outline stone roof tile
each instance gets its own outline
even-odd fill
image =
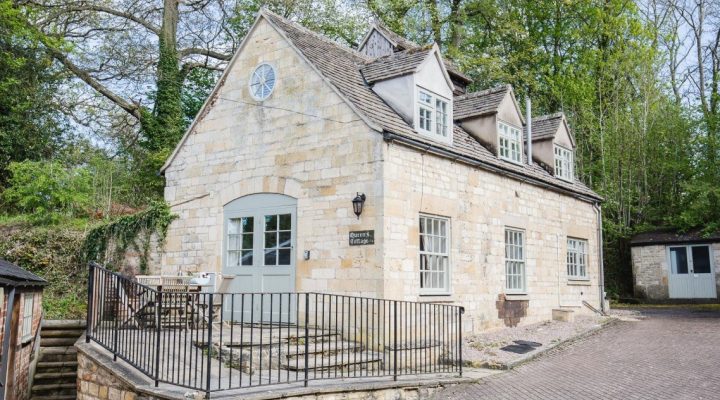
[[[454,99],[453,114],[454,119],[458,120],[495,113],[498,109],[502,101],[511,89],[510,85],[501,85],[492,88],[455,97]]]
[[[480,142],[458,126],[454,126],[453,144],[445,144],[428,139],[418,133],[366,84],[361,71],[371,59],[357,51],[341,45],[267,10],[263,10],[264,14],[320,72],[362,115],[384,132],[388,132],[449,151],[476,160],[480,163],[534,179],[544,184],[597,200],[602,198],[579,181],[569,182],[556,178],[536,164],[516,164],[501,160],[480,144]],[[497,108],[505,93],[511,89],[509,84],[485,91],[456,97],[455,101],[460,101],[460,113],[470,113],[469,109],[482,110]],[[456,107],[453,112],[458,112]]]
[[[361,67],[361,71],[368,83],[372,83],[383,80],[399,76],[410,74],[416,71],[417,67],[424,62],[428,55],[433,50],[432,46],[422,48],[414,48],[397,52],[391,55],[378,58]]]

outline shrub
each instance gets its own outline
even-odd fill
[[[28,215],[30,221],[34,223],[55,223],[64,218],[70,218],[86,215],[91,204],[92,196],[92,179],[87,169],[83,167],[76,167],[68,168],[55,161],[24,161],[10,163],[9,168],[11,175],[8,188],[4,191],[2,196],[7,209]]]

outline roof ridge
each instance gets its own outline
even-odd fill
[[[333,40],[326,36],[309,29],[298,23],[277,14],[265,7],[262,7],[261,13],[267,14],[271,17],[276,18],[289,25],[326,43],[335,46],[335,47],[363,60],[367,61],[372,59],[364,54],[348,46]]]
[[[505,90],[511,90],[511,84],[501,84],[490,88],[475,92],[465,94],[460,96],[456,96],[454,100],[463,100],[470,99],[490,94],[499,92]]]
[[[537,117],[533,117],[533,121],[544,121],[557,118],[564,117],[564,112],[560,111],[561,112],[557,112]]]
[[[414,48],[406,49],[383,56],[375,58],[370,59],[365,62],[365,66],[368,66],[378,62],[390,61],[394,58],[398,58],[404,55],[409,54],[419,53],[424,51],[428,52],[432,51],[433,47],[432,45],[423,46]]]

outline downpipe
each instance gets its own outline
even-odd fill
[[[597,214],[597,222],[598,258],[599,274],[598,279],[600,307],[600,311],[604,314],[608,311],[605,308],[604,272],[604,259],[603,255],[604,251],[603,240],[603,233],[602,210],[599,202],[592,204]]]

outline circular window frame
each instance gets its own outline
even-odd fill
[[[277,78],[278,76],[277,69],[272,63],[264,62],[257,65],[252,71],[249,78],[248,83],[248,88],[251,96],[254,100],[259,101],[264,101],[268,99],[273,94],[275,89],[277,85]],[[275,75],[275,80],[273,85],[270,89],[270,92],[264,97],[260,97],[256,95],[253,89],[253,78],[258,70],[264,66],[269,66]]]

